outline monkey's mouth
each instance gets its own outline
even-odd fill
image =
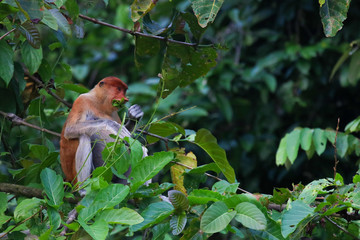
[[[115,108],[119,108],[123,107],[126,102],[124,98],[123,98],[119,100],[117,99],[113,99],[112,102],[112,106],[117,107]]]

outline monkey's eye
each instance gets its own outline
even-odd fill
[[[117,87],[117,90],[120,91],[123,89],[121,87]]]
[[[100,82],[99,85],[101,88],[104,84],[104,82]]]

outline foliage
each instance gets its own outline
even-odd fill
[[[275,2],[263,1],[209,1],[197,0],[161,1],[135,0],[130,3],[112,0],[92,1],[2,0],[0,4],[0,111],[8,120],[1,118],[0,187],[9,182],[35,190],[42,189],[43,196],[24,197],[9,191],[0,193],[0,239],[4,233],[12,239],[24,239],[25,233],[43,239],[191,239],[224,238],[235,239],[298,239],[305,237],[324,239],[357,239],[360,234],[359,214],[360,202],[359,188],[360,176],[354,165],[360,154],[358,134],[360,121],[352,106],[358,106],[356,85],[360,78],[357,24],[359,14],[356,3],[348,0],[290,1]],[[95,170],[90,178],[80,185],[64,182],[58,159],[58,136],[17,125],[21,121],[8,113],[14,113],[37,126],[59,132],[68,113],[70,102],[93,86],[96,80],[109,75],[118,76],[128,82],[131,102],[143,105],[146,123],[134,137],[109,143],[103,153],[106,165]],[[350,122],[343,131],[324,127],[333,126],[337,117],[343,122]],[[113,174],[128,181],[128,185],[111,183]],[[142,144],[147,145],[153,154],[143,159]],[[272,191],[272,195],[251,193],[243,189]],[[77,191],[83,187],[87,194],[80,200]],[[128,178],[124,175],[130,165],[132,170]],[[143,137],[142,130],[155,135]],[[335,38],[323,39],[322,32]],[[285,188],[274,188],[275,184],[285,185]],[[309,161],[305,163],[305,155],[299,149],[304,150]],[[286,165],[288,170],[274,165]],[[348,15],[352,22],[344,22]],[[303,184],[291,184],[301,180]],[[329,87],[328,77],[333,81]]]

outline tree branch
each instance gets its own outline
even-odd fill
[[[354,235],[338,224],[329,217],[327,216],[324,217],[324,218],[331,223],[336,227],[338,228],[345,233],[352,237],[353,239],[360,240],[360,238],[359,238]]]
[[[34,197],[42,199],[44,198],[43,194],[41,189],[33,188],[31,187],[14,184],[6,183],[0,183],[0,192],[4,192],[16,195],[17,196],[23,196],[31,198]],[[64,198],[65,201],[70,203],[77,204],[81,199],[76,197],[74,198]]]
[[[22,125],[27,126],[31,128],[37,129],[37,130],[51,134],[55,136],[61,137],[61,134],[58,133],[47,129],[43,128],[40,127],[29,123],[24,120],[18,116],[12,113],[7,113],[0,111],[1,116],[2,115],[13,123],[17,125]]]
[[[11,30],[6,33],[0,37],[0,41],[4,38],[11,33],[16,30],[15,28]]]
[[[195,43],[189,43],[175,40],[164,37],[153,35],[147,34],[140,32],[130,30],[113,25],[94,18],[92,18],[82,14],[79,14],[79,17],[86,20],[94,23],[112,28],[134,36],[139,36],[144,37],[151,38],[167,42],[178,44],[189,46],[196,46],[199,44]]]
[[[25,74],[33,81],[41,87],[46,90],[47,93],[52,96],[57,100],[65,105],[69,108],[73,107],[71,106],[73,105],[69,103],[51,91],[51,89],[47,86],[39,79],[32,75],[26,70],[25,69]]]

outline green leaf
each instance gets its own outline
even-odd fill
[[[19,9],[12,6],[8,4],[2,3],[0,5],[0,21],[4,19],[7,16],[11,14],[15,13],[19,11]]]
[[[164,235],[168,233],[170,230],[170,226],[169,222],[164,222],[166,223],[159,224],[153,227],[152,230],[153,235],[152,240],[162,240],[164,239]]]
[[[89,206],[81,209],[79,213],[79,219],[80,217],[83,221],[87,222],[93,218],[99,211],[103,209],[106,204],[105,202],[94,202]]]
[[[192,8],[196,17],[197,17],[199,25],[204,28],[208,25],[208,24],[213,22],[224,1],[225,0],[190,0],[192,4]]]
[[[47,8],[45,8],[44,11],[44,15],[42,20],[40,21],[49,27],[50,28],[56,31],[58,30],[59,26],[58,26],[56,18],[55,18]]]
[[[73,91],[81,94],[89,92],[89,91],[90,90],[85,87],[81,85],[77,84],[70,84],[64,83],[66,84],[62,84],[62,86],[64,89]]]
[[[105,240],[107,235],[108,235],[109,229],[108,225],[105,220],[101,219],[95,222],[91,225],[87,225],[81,218],[77,220],[84,229],[93,239],[98,240]]]
[[[168,192],[168,196],[170,201],[174,207],[176,211],[182,212],[187,210],[189,206],[189,202],[186,196],[181,192],[176,190],[172,190]]]
[[[359,69],[360,65],[360,51],[356,51],[351,57],[351,59],[348,72],[348,80],[351,85],[355,86],[360,77],[360,73]]]
[[[206,210],[201,219],[200,227],[204,232],[209,233],[214,233],[219,232],[226,228],[226,227],[234,217],[237,213],[234,211],[230,211],[224,202],[215,202]]]
[[[295,231],[298,225],[301,221],[309,216],[312,216],[314,212],[314,209],[310,207],[305,203],[299,200],[295,201],[291,203],[291,208],[285,212],[282,218],[282,220],[281,231],[284,238],[286,238],[292,233]]]
[[[41,10],[43,6],[43,1],[37,0],[30,1],[26,0],[18,0],[15,2],[19,3],[23,11],[25,11],[27,16],[29,17],[29,21],[30,20],[42,19],[43,14]],[[23,14],[25,13],[23,12],[22,12]]]
[[[195,174],[204,173],[210,171],[216,172],[217,173],[221,172],[221,171],[217,165],[215,164],[217,163],[211,163],[209,164],[205,164],[197,167],[190,170],[186,170],[186,173],[191,174]]]
[[[320,9],[320,15],[324,31],[325,36],[327,37],[331,37],[335,36],[338,31],[342,29],[343,23],[343,21],[347,18],[347,14],[351,0],[325,0]]]
[[[30,199],[26,199],[20,202],[17,206],[14,212],[14,218],[17,223],[28,218],[34,214],[38,211],[39,211],[41,203],[41,200],[37,198],[34,198]]]
[[[71,29],[69,24],[67,20],[58,9],[54,8],[49,10],[52,15],[56,20],[59,27],[61,31],[67,35],[71,35]]]
[[[177,86],[184,87],[190,84],[202,76],[206,75],[210,69],[216,65],[217,51],[212,47],[201,47],[193,48],[192,46],[188,46],[172,43],[168,43],[165,56],[162,67],[161,77],[161,81],[164,85],[164,91],[162,94],[162,98],[166,98]]]
[[[194,143],[201,147],[201,148],[207,152],[209,156],[210,156],[220,169],[230,183],[234,183],[236,179],[234,170],[230,165],[227,160],[225,150],[220,147],[217,143],[217,141],[215,137],[208,130],[204,129],[200,129],[196,134],[195,140]]]
[[[78,17],[79,13],[79,7],[76,1],[75,0],[73,1],[69,0],[65,2],[65,5],[66,9],[68,12],[71,19],[74,20]]]
[[[144,219],[145,220],[141,223],[130,227],[130,230],[134,232],[136,231],[145,229],[150,227],[156,224],[161,222],[168,217],[174,212],[174,208],[173,207],[170,203],[164,202],[157,202],[149,205],[141,214],[141,215]]]
[[[5,40],[0,40],[0,76],[5,82],[7,87],[14,73],[14,65],[13,58],[14,54],[12,49],[11,48],[6,42]]]
[[[94,200],[94,203],[98,202],[99,203],[104,203],[104,205],[103,209],[107,208],[111,208],[122,202],[127,196],[129,192],[129,187],[121,184],[110,184],[105,188],[101,189],[97,195]]]
[[[140,161],[138,165],[134,167],[131,172],[129,177],[131,185],[131,192],[135,192],[137,188],[141,186],[143,184],[148,180],[149,180],[162,170],[168,163],[174,159],[174,153],[170,152],[158,152],[151,156],[146,157]]]
[[[325,151],[327,140],[326,134],[324,130],[318,128],[316,129],[315,129],[313,134],[313,138],[315,149],[317,153],[319,156]]]
[[[41,45],[40,33],[39,32],[35,25],[31,22],[30,21],[26,21],[21,25],[19,27],[20,32],[25,36],[29,44],[33,47],[37,49],[39,49]]]
[[[211,201],[215,202],[223,200],[224,197],[220,194],[220,193],[209,190],[201,189],[194,189],[190,194],[188,197],[189,203],[190,205],[194,205],[205,204]]]
[[[133,22],[137,22],[140,18],[144,17],[148,12],[152,10],[156,3],[156,1],[150,0],[134,0],[134,1],[130,7],[131,9],[131,20],[132,18]]]
[[[59,175],[57,175],[55,171],[48,168],[46,168],[41,172],[40,176],[43,187],[44,185],[44,190],[49,200],[50,201],[47,201],[49,205],[55,208],[58,208],[63,203],[64,193],[63,178]]]
[[[170,222],[170,226],[172,230],[172,234],[174,235],[178,235],[182,232],[185,227],[187,221],[187,217],[185,211],[184,211],[179,214],[177,214],[171,217]]]
[[[287,159],[286,144],[287,146],[287,138],[288,134],[281,139],[279,146],[277,150],[276,157],[276,164],[277,166],[284,165]]]
[[[195,15],[191,13],[181,13],[181,17],[186,21],[190,28],[190,30],[193,35],[197,41],[199,41],[201,37],[205,30],[205,29],[201,27],[198,23],[197,19]]]
[[[43,57],[43,52],[41,46],[37,49],[33,48],[27,41],[25,41],[22,46],[21,49],[22,59],[25,65],[28,69],[31,75],[35,73],[38,69],[41,64]]]
[[[346,133],[350,133],[359,131],[360,117],[357,117],[357,118],[346,125],[345,129]]]
[[[212,191],[217,192],[224,195],[226,193],[236,193],[237,189],[239,185],[239,183],[235,183],[231,184],[224,180],[223,180],[216,182],[212,187]]]
[[[320,191],[329,186],[332,185],[330,181],[326,179],[318,179],[320,180],[315,180],[310,183],[307,185],[306,185],[304,189],[299,196],[298,199],[305,203],[310,204],[314,202],[316,198]]]
[[[344,158],[347,152],[349,147],[348,138],[349,136],[346,134],[342,133],[338,133],[337,140],[336,139],[336,144],[337,152],[341,158]]]
[[[60,214],[56,209],[52,207],[48,207],[47,210],[47,211],[49,218],[50,222],[50,226],[54,228],[54,229],[58,229],[61,223],[61,218]]]
[[[138,224],[144,221],[144,218],[134,210],[124,207],[120,209],[111,209],[102,211],[95,219],[95,221],[103,219],[104,220],[109,224],[114,224],[133,225]]]
[[[246,227],[251,229],[258,230],[263,230],[266,228],[267,222],[266,218],[262,211],[255,205],[251,203],[247,202],[242,202],[237,205],[235,211],[236,209],[237,215],[236,213],[235,219]]]
[[[287,140],[286,147],[286,151],[288,158],[292,164],[293,163],[297,157],[300,144],[300,139],[301,129],[296,129],[289,133],[286,139]]]
[[[301,131],[301,137],[300,135],[301,141],[301,145],[302,149],[306,151],[310,150],[311,144],[312,144],[312,140],[313,130],[312,130],[308,128],[303,128]]]
[[[6,211],[7,207],[7,194],[3,192],[0,192],[0,215],[1,215]]]
[[[185,135],[185,130],[179,125],[175,123],[169,122],[156,122],[158,123],[151,124],[149,129],[148,132],[164,137],[166,137],[176,133],[180,133],[183,135]],[[148,135],[147,137],[147,141],[150,143],[153,143],[159,141],[159,139]]]

